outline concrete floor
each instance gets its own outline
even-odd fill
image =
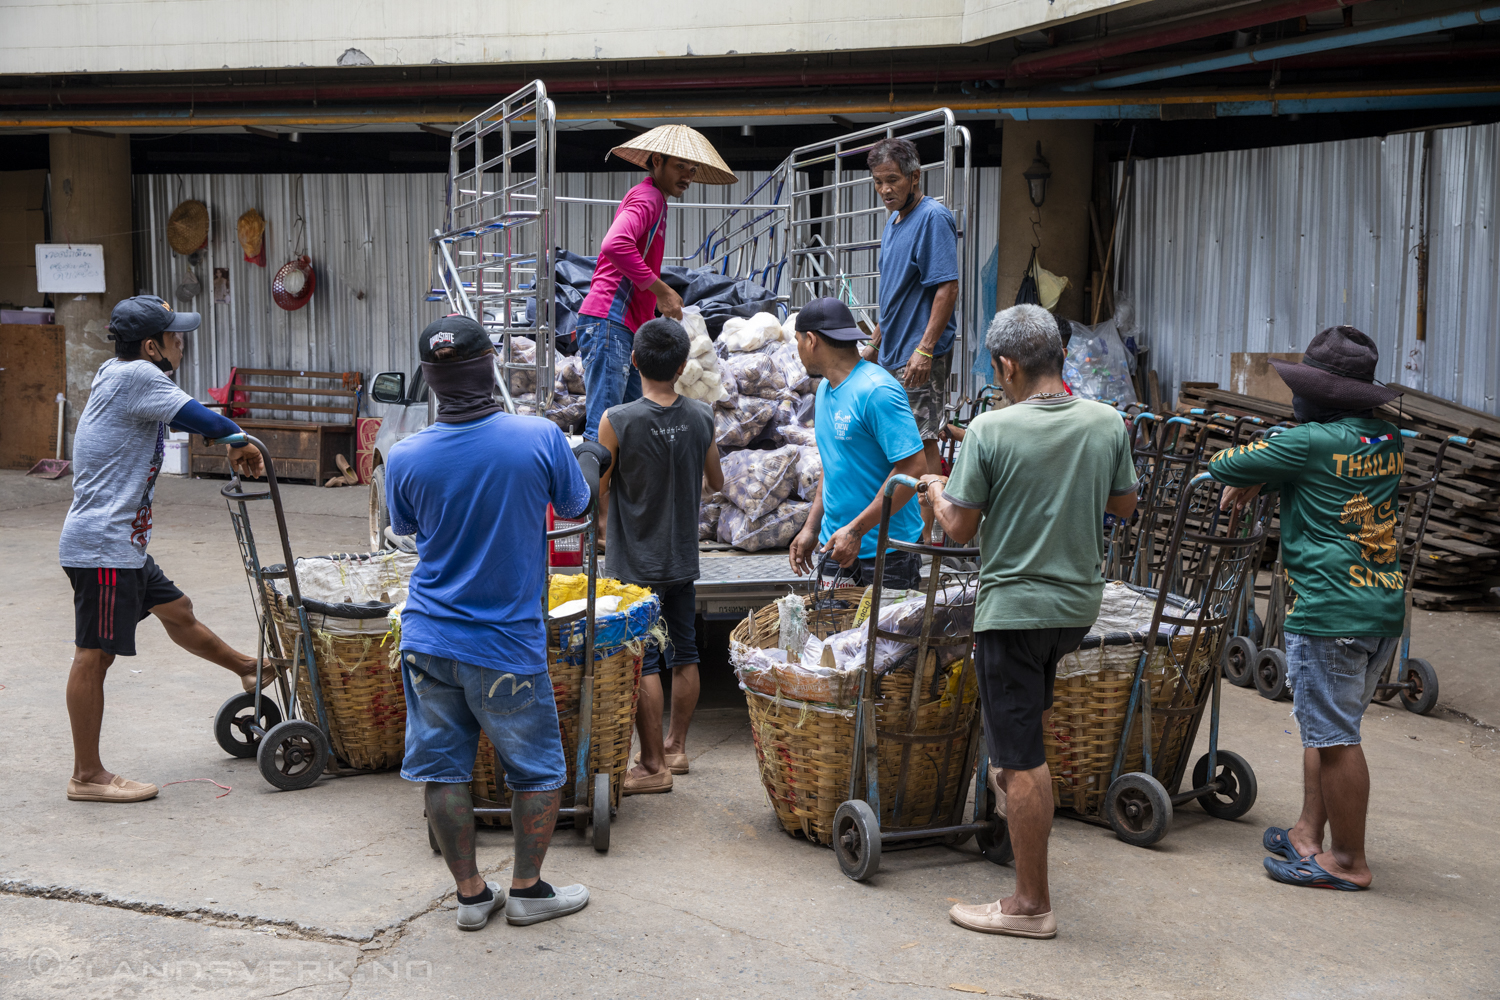
[[[1179,808],[1171,834],[1153,849],[1129,848],[1104,829],[1059,818],[1052,840],[1053,893],[1061,934],[1050,943],[974,935],[946,921],[950,902],[992,900],[1011,891],[1013,870],[984,862],[971,846],[888,853],[873,881],[857,885],[841,875],[831,853],[782,834],[760,788],[747,723],[727,678],[716,678],[694,728],[692,769],[672,794],[625,800],[606,856],[560,831],[543,876],[590,886],[594,902],[578,916],[522,929],[499,922],[474,935],[453,928],[451,881],[425,841],[419,790],[391,774],[324,780],[304,792],[274,792],[248,762],[226,758],[209,732],[216,707],[238,688],[231,677],[176,650],[152,621],[142,624],[140,655],[112,669],[103,740],[106,764],[128,776],[169,785],[155,801],[126,807],[70,803],[62,795],[71,759],[63,690],[71,649],[71,604],[54,548],[70,487],[0,472],[0,558],[13,584],[0,600],[0,699],[8,808],[0,813],[0,997],[355,997],[378,996],[831,997],[905,998],[973,993],[1058,1000],[1171,997],[1492,997],[1500,995],[1500,793],[1497,733],[1468,720],[1499,721],[1500,628],[1491,614],[1421,616],[1413,649],[1437,665],[1448,711],[1424,718],[1377,704],[1364,719],[1373,783],[1369,843],[1376,891],[1359,895],[1291,889],[1268,881],[1260,866],[1262,828],[1290,823],[1300,802],[1300,752],[1288,706],[1226,687],[1222,745],[1247,757],[1259,775],[1259,802],[1240,822],[1211,820],[1194,803]],[[249,601],[217,482],[165,480],[160,487],[152,552],[213,628],[237,645],[252,641]],[[288,489],[292,541],[304,555],[365,548],[364,490]],[[508,832],[480,832],[480,866],[505,879],[512,850]]]

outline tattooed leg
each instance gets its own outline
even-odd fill
[[[475,826],[471,791],[469,783],[426,782],[424,794],[427,816],[444,859],[457,884],[458,891],[466,896],[476,896],[484,892],[485,884],[478,872],[475,857]]]
[[[548,849],[558,815],[562,793],[560,789],[551,791],[517,792],[512,795],[512,821],[515,834],[515,855],[512,884],[512,889],[524,889],[533,886],[539,879],[541,866]]]

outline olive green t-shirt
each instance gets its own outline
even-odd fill
[[[955,505],[984,511],[979,531],[980,568],[975,630],[1092,627],[1099,613],[1103,589],[1103,518],[1107,499],[1133,491],[1138,480],[1122,416],[1108,405],[1074,396],[1059,400],[1025,402],[980,415],[971,423],[943,495]]]
[[[1404,467],[1402,440],[1394,425],[1372,418],[1347,418],[1332,423],[1306,423],[1276,435],[1217,453],[1208,468],[1215,479],[1233,487],[1263,484],[1280,490],[1281,561],[1288,585],[1290,604],[1284,626],[1286,632],[1319,637],[1398,637],[1403,630],[1405,582],[1396,535],[1399,485]]]

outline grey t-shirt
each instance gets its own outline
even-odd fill
[[[59,539],[60,564],[65,567],[130,569],[144,566],[151,530],[155,483],[162,464],[165,427],[191,398],[151,361],[111,359],[99,368],[75,435],[73,463],[73,500]]]
[[[704,461],[714,438],[713,410],[707,403],[681,396],[668,408],[644,398],[609,409],[606,414],[619,442],[618,464],[611,476],[606,565],[607,574],[626,582],[640,584],[665,584],[694,580],[699,576],[698,528]]]

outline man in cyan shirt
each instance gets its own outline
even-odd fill
[[[585,371],[586,397],[585,439],[596,442],[600,418],[608,408],[641,398],[640,374],[631,363],[634,333],[659,310],[662,316],[682,320],[682,298],[661,279],[668,195],[681,197],[702,173],[702,183],[729,184],[736,180],[703,135],[685,126],[669,124],[652,130],[610,151],[645,167],[649,174],[625,195],[602,242],[589,293],[580,307],[576,333]],[[669,149],[676,153],[691,152],[694,158],[668,154]]]
[[[856,345],[864,336],[848,307],[836,299],[824,298],[812,301],[799,312],[795,325],[799,356],[810,374],[823,376],[817,388],[815,434],[824,469],[822,483],[810,509],[807,523],[790,545],[791,567],[799,575],[814,569],[814,549],[827,553],[838,566],[853,570],[858,585],[873,584],[884,485],[894,472],[917,478],[926,472],[922,443],[901,385],[884,369],[861,359]],[[923,526],[916,505],[907,503],[915,491],[898,484],[893,492],[889,531],[891,541],[917,542]],[[890,549],[887,554],[883,587],[914,588],[919,583],[921,564],[917,554]]]
[[[528,924],[576,912],[588,903],[588,890],[580,885],[554,888],[539,878],[568,776],[547,664],[545,518],[549,502],[561,517],[577,517],[590,506],[589,488],[561,431],[547,419],[504,413],[495,396],[494,348],[482,327],[472,319],[452,315],[434,322],[420,335],[419,350],[424,378],[438,399],[437,422],[394,446],[386,463],[389,504],[394,531],[414,535],[419,558],[401,617],[401,669],[407,705],[407,731],[402,777],[425,785],[426,814],[458,888],[458,927],[478,931],[502,903],[509,923]],[[470,784],[481,728],[495,745],[512,798],[515,856],[509,899],[499,883],[482,880],[476,864],[473,807]]]
[[[1374,417],[1373,408],[1399,396],[1401,391],[1373,382],[1379,355],[1373,340],[1351,326],[1326,328],[1313,339],[1300,364],[1271,359],[1293,396],[1293,410],[1300,427],[1216,454],[1208,467],[1214,478],[1234,488],[1225,491],[1224,506],[1248,501],[1265,485],[1280,489],[1281,554],[1290,601],[1284,626],[1288,675],[1304,750],[1304,802],[1299,820],[1289,829],[1267,828],[1262,843],[1273,855],[1262,862],[1272,878],[1288,884],[1353,891],[1367,889],[1373,879],[1363,850],[1370,777],[1361,746],[1360,721],[1404,629],[1405,583],[1397,538],[1399,487],[1404,464],[1401,436],[1394,425]],[[1322,850],[1325,825],[1331,833],[1330,850]]]
[[[956,325],[954,315],[958,291],[957,223],[949,209],[921,192],[921,165],[916,146],[908,140],[896,138],[877,142],[866,159],[877,191],[890,214],[882,233],[879,257],[879,320],[873,342],[879,364],[894,375],[904,387],[922,439],[928,474],[941,472],[938,441],[946,420],[947,390]]]
[[[256,658],[235,651],[195,617],[191,603],[146,552],[152,533],[156,481],[162,465],[166,427],[237,442],[228,452],[233,467],[242,474],[259,476],[264,470],[259,450],[245,442],[238,426],[190,397],[169,378],[184,354],[183,334],[197,329],[201,319],[197,313],[178,313],[157,296],[143,295],[122,300],[114,307],[108,329],[117,355],[98,369],[76,431],[73,462],[73,499],[59,539],[59,561],[72,584],[75,601],[75,651],[66,693],[76,759],[66,795],[76,801],[136,802],[157,796],[157,785],[125,779],[103,768],[99,750],[106,673],[116,656],[134,656],[136,626],[150,614],[158,618],[175,644],[238,675],[246,691],[255,688]]]

